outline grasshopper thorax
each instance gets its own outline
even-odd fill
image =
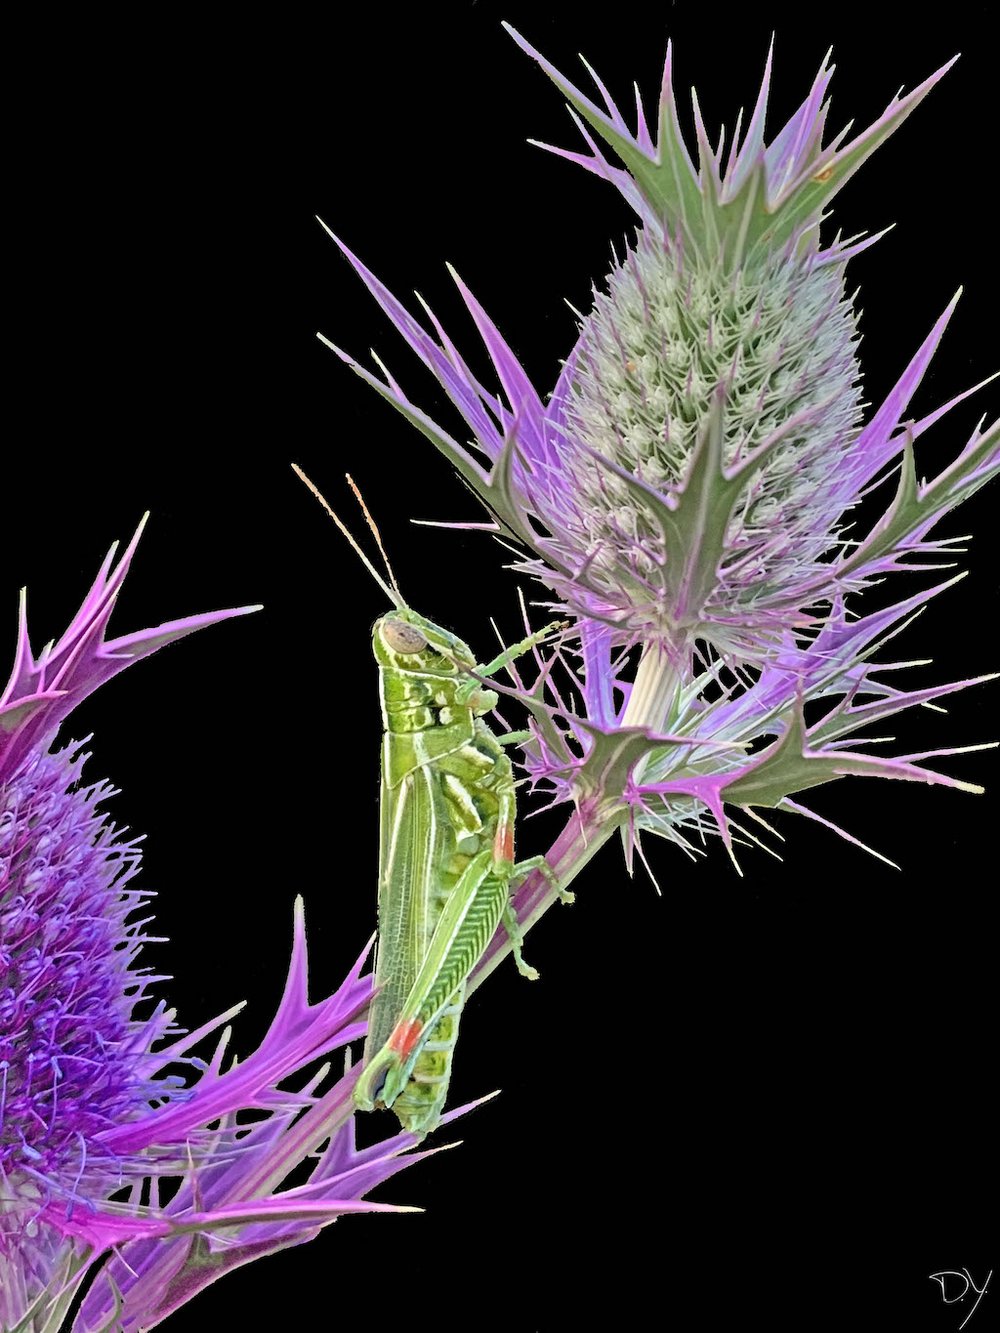
[[[373,627],[373,651],[379,665],[385,724],[389,731],[411,731],[450,725],[463,712],[468,719],[467,726],[471,729],[471,719],[489,712],[497,703],[497,694],[482,685],[471,673],[478,665],[469,647],[453,634],[407,608],[401,608],[380,618]]]

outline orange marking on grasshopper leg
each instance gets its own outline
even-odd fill
[[[506,820],[502,820],[498,825],[494,839],[493,854],[495,861],[513,861],[514,844],[513,839],[513,824]]]
[[[391,1035],[388,1042],[389,1049],[398,1054],[404,1062],[412,1052],[423,1031],[424,1025],[418,1020],[412,1020],[399,1023]]]

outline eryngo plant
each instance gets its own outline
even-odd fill
[[[517,567],[551,590],[550,608],[574,620],[576,661],[564,641],[557,662],[570,674],[570,691],[558,694],[553,659],[533,689],[514,688],[532,714],[532,735],[521,754],[532,783],[574,811],[548,857],[564,885],[614,829],[622,829],[630,859],[642,830],[700,852],[706,833],[750,838],[736,819],[776,807],[809,815],[797,794],[848,773],[972,787],[923,765],[929,753],[883,757],[853,735],[872,723],[972,682],[907,691],[888,682],[876,653],[947,581],[866,614],[857,594],[896,571],[932,569],[951,548],[931,534],[936,524],[998,471],[1000,423],[980,424],[953,461],[928,481],[918,480],[913,444],[974,388],[915,421],[906,414],[956,302],[944,312],[874,413],[862,407],[855,310],[846,285],[849,260],[879,237],[825,238],[829,205],[839,190],[901,124],[951,66],[946,64],[859,134],[826,136],[830,67],[825,61],[799,109],[768,143],[764,130],[772,60],[745,130],[713,148],[694,96],[695,153],[690,152],[675,103],[669,47],[654,120],[637,104],[633,129],[594,73],[603,106],[589,98],[512,32],[566,97],[587,151],[550,150],[614,185],[638,217],[637,237],[595,294],[550,394],[535,388],[483,308],[457,275],[453,275],[493,364],[500,389],[483,385],[426,304],[427,329],[343,244],[337,243],[413,351],[437,379],[473,437],[463,445],[413,403],[394,376],[373,374],[330,343],[332,349],[433,442],[486,504],[496,533],[527,550]],[[556,896],[537,875],[517,895],[521,926],[529,926]],[[885,512],[860,536],[852,527],[862,497],[883,486]],[[480,968],[480,978],[508,947],[499,935]]]
[[[113,549],[66,634],[34,657],[22,600],[15,666],[0,699],[0,1328],[5,1333],[150,1329],[212,1281],[253,1258],[302,1242],[343,1213],[388,1209],[361,1196],[415,1158],[401,1156],[416,1140],[403,1133],[359,1152],[353,1138],[351,1097],[356,1070],[325,1087],[327,1056],[363,1035],[372,977],[362,974],[367,949],[332,995],[310,1003],[302,901],[296,903],[291,962],[281,1003],[259,1048],[238,1062],[227,1057],[228,1027],[205,1059],[197,1053],[243,1006],[186,1033],[154,988],[165,980],[141,965],[150,894],[136,885],[140,856],[137,840],[115,829],[103,807],[114,793],[106,782],[85,782],[80,771],[88,758],[74,742],[56,748],[56,729],[83,698],[130,664],[201,627],[256,609],[251,607],[192,617],[109,640],[106,627],[134,552],[138,534],[115,567]],[[289,1172],[305,1164],[308,1178],[282,1189]]]
[[[876,653],[940,588],[922,588],[887,608],[858,612],[856,595],[871,581],[947,549],[929,537],[933,525],[997,469],[998,425],[978,429],[956,460],[929,483],[918,483],[912,444],[954,404],[913,422],[905,414],[948,316],[935,326],[884,404],[866,417],[859,406],[853,312],[844,287],[844,265],[866,241],[820,243],[820,214],[841,184],[892,131],[939,75],[891,107],[868,133],[822,146],[828,69],[824,68],[799,112],[766,147],[763,96],[729,160],[711,148],[696,111],[697,162],[687,153],[676,117],[668,66],[657,123],[631,131],[609,98],[602,109],[549,70],[576,108],[590,151],[566,155],[616,186],[639,216],[640,234],[595,300],[551,396],[536,392],[472,295],[461,288],[498,371],[500,393],[482,386],[434,320],[434,338],[357,262],[361,275],[461,412],[476,443],[463,447],[423,415],[395,383],[358,370],[438,445],[491,508],[497,530],[529,550],[522,568],[545,584],[576,632],[527,688],[517,676],[512,690],[530,708],[532,733],[521,754],[531,780],[573,811],[548,857],[564,886],[616,829],[632,848],[644,829],[696,850],[705,831],[740,838],[734,814],[776,807],[808,812],[793,795],[847,773],[966,785],[923,767],[927,754],[880,758],[853,735],[868,724],[962,686],[905,691],[888,683]],[[3,931],[0,1030],[4,1129],[0,1137],[0,1316],[9,1328],[44,1333],[61,1327],[82,1281],[103,1265],[73,1323],[74,1330],[153,1327],[215,1277],[258,1256],[308,1238],[339,1213],[373,1208],[361,1196],[400,1166],[413,1137],[403,1134],[358,1153],[350,1125],[352,1074],[325,1091],[304,1065],[360,1035],[370,984],[357,964],[333,997],[310,1005],[300,912],[286,993],[262,1047],[242,1064],[226,1065],[223,1042],[206,1063],[192,1054],[214,1024],[183,1036],[162,1004],[147,1013],[141,998],[154,979],[139,973],[137,850],[107,823],[104,784],[81,786],[77,748],[53,749],[56,728],[79,698],[133,660],[226,612],[107,642],[103,632],[132,550],[115,572],[109,562],[63,640],[34,660],[23,623],[15,670],[0,703],[0,898]],[[884,517],[851,546],[844,518],[864,491],[884,480],[892,490]],[[539,874],[515,898],[522,926],[546,909],[556,890]],[[499,934],[472,980],[480,980],[509,946]],[[309,1162],[308,1183],[282,1190],[290,1169]],[[570,692],[559,691],[557,667],[570,672]],[[642,652],[637,673],[627,667],[632,647]],[[605,159],[602,138],[624,165]]]

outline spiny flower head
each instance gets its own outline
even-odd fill
[[[47,1190],[62,1188],[69,1198],[86,1198],[96,1179],[117,1173],[118,1161],[101,1148],[100,1134],[168,1096],[173,1087],[150,1074],[149,1051],[170,1032],[171,1017],[159,1003],[146,1018],[133,1017],[147,998],[148,975],[135,967],[145,935],[133,918],[147,896],[129,886],[139,867],[137,842],[121,840],[99,806],[113,793],[106,782],[83,786],[80,771],[86,756],[66,749],[54,754],[33,752],[5,787],[0,826],[0,1175],[6,1206],[0,1218],[0,1252],[17,1243]]]
[[[906,97],[896,98],[871,128],[849,140],[847,129],[824,144],[831,67],[824,63],[801,107],[768,145],[764,138],[771,62],[744,134],[737,125],[730,152],[711,146],[695,97],[696,160],[689,152],[677,118],[669,48],[653,134],[639,102],[634,133],[595,76],[606,106],[591,101],[514,34],[570,101],[590,154],[552,150],[613,183],[640,218],[638,236],[595,295],[551,395],[539,394],[472,293],[455,277],[495,367],[503,395],[484,388],[426,306],[436,337],[427,332],[350,252],[340,246],[414,351],[437,378],[475,436],[468,449],[421,412],[387,371],[383,380],[334,350],[438,445],[485,501],[502,530],[537,554],[520,566],[556,592],[559,610],[609,625],[618,644],[656,643],[677,667],[689,661],[699,642],[731,662],[760,664],[788,633],[817,627],[835,598],[936,547],[925,539],[930,527],[997,471],[1000,428],[977,429],[959,459],[929,484],[916,483],[912,443],[963,396],[915,423],[904,416],[954,305],[940,319],[884,404],[863,423],[855,312],[845,284],[847,261],[878,237],[821,244],[820,226],[832,197],[945,74],[946,65]],[[902,479],[894,502],[866,539],[846,535],[861,497],[895,465]],[[598,140],[611,147],[624,166],[609,163]]]
[[[635,248],[607,279],[607,292],[595,291],[593,312],[582,320],[568,387],[549,416],[552,449],[533,471],[551,478],[532,493],[560,563],[574,574],[547,579],[576,613],[610,619],[621,629],[686,650],[693,635],[710,635],[715,645],[738,649],[741,624],[760,616],[762,600],[815,572],[837,538],[845,503],[838,482],[861,416],[854,313],[844,297],[842,268],[770,258],[766,264],[728,276],[642,232]],[[729,511],[714,516],[723,557],[713,572],[703,565],[700,579],[676,578],[684,557],[668,560],[659,507],[644,492],[681,502],[697,452],[702,446],[715,450],[722,475],[746,468],[749,479]],[[569,475],[575,480],[572,489],[558,483]]]
[[[939,588],[859,617],[853,597],[892,571],[930,569],[953,549],[930,535],[934,525],[1000,470],[1000,422],[979,423],[953,462],[921,481],[913,448],[922,435],[980,384],[917,420],[907,412],[956,304],[952,302],[911,357],[884,402],[872,413],[862,402],[856,312],[846,284],[849,260],[879,238],[820,236],[832,198],[921,101],[953,62],[892,103],[869,129],[826,137],[832,67],[825,61],[799,109],[768,143],[764,135],[772,58],[747,126],[713,148],[694,95],[695,154],[690,153],[678,118],[669,46],[655,118],[647,120],[638,91],[633,129],[592,70],[603,103],[591,100],[513,33],[565,96],[588,151],[549,150],[613,184],[639,219],[637,235],[578,318],[577,338],[550,393],[539,392],[471,290],[452,274],[491,360],[500,389],[483,383],[422,299],[427,325],[409,312],[341,241],[334,239],[404,339],[444,390],[473,439],[467,446],[426,415],[379,360],[374,374],[329,342],[333,351],[433,442],[486,504],[494,521],[486,526],[531,553],[515,566],[549,587],[574,626],[531,690],[513,690],[532,713],[532,738],[522,749],[528,776],[557,802],[573,802],[583,838],[602,823],[622,826],[630,855],[644,829],[696,850],[710,831],[757,841],[731,817],[779,807],[809,814],[793,794],[848,773],[968,786],[923,766],[930,753],[884,757],[864,746],[865,725],[973,682],[909,691],[892,685],[874,654]],[[519,920],[531,920],[552,891],[536,877],[517,896]],[[866,531],[859,521],[861,499],[884,485],[885,510]],[[571,691],[556,692],[551,668],[558,659],[571,675]]]
[[[303,904],[296,902],[293,946],[285,989],[264,1040],[245,1060],[227,1063],[228,1028],[206,1061],[198,1047],[242,1006],[189,1033],[175,1026],[173,1012],[149,990],[160,978],[140,964],[148,917],[139,916],[148,895],[134,885],[140,862],[137,840],[118,834],[102,807],[114,793],[106,782],[84,782],[81,771],[87,757],[75,743],[53,751],[56,730],[78,701],[129,663],[202,626],[257,608],[210,613],[108,641],[105,628],[137,544],[133,541],[116,567],[113,548],[67,633],[34,657],[22,598],[16,664],[0,701],[0,1327],[39,1333],[58,1327],[82,1282],[99,1269],[72,1324],[76,1333],[112,1327],[135,1333],[157,1322],[223,1273],[253,1258],[304,1240],[345,1212],[388,1209],[360,1197],[413,1159],[414,1136],[401,1135],[359,1152],[351,1125],[353,1070],[322,1093],[326,1065],[301,1081],[305,1069],[363,1034],[372,978],[362,975],[367,949],[331,996],[310,1002]],[[306,1179],[282,1189],[290,1173],[307,1163]]]

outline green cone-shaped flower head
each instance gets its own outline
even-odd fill
[[[503,530],[534,553],[520,567],[550,587],[562,612],[610,627],[615,645],[652,644],[679,668],[704,644],[731,662],[761,664],[788,635],[817,629],[836,600],[911,557],[935,521],[982,484],[996,467],[997,426],[975,433],[958,461],[929,484],[917,485],[911,443],[960,398],[917,422],[904,418],[951,310],[939,321],[882,406],[863,422],[855,315],[845,284],[848,259],[877,239],[821,242],[820,229],[833,196],[933,87],[948,65],[906,96],[895,98],[875,124],[849,141],[847,129],[824,144],[831,70],[825,62],[801,106],[768,144],[764,137],[771,60],[746,130],[737,125],[728,155],[711,145],[695,98],[696,159],[690,155],[679,127],[668,51],[655,123],[638,106],[633,130],[595,77],[605,106],[592,102],[515,35],[565,94],[590,152],[554,151],[614,184],[639,217],[638,236],[597,291],[551,395],[539,394],[472,293],[455,278],[491,357],[503,393],[486,389],[429,310],[433,338],[344,246],[345,253],[413,349],[433,372],[475,436],[470,450],[419,411],[393,377],[380,378],[339,354],[440,447],[487,504]],[[847,537],[859,500],[895,465],[900,465],[899,494],[867,538]],[[606,159],[602,139],[622,165]]]
[[[630,479],[681,503],[699,449],[717,448],[724,474],[761,458],[734,505],[717,506],[701,534],[708,556],[722,553],[730,598],[727,616],[738,610],[743,588],[755,599],[794,580],[828,550],[844,506],[836,480],[861,414],[854,313],[844,293],[843,266],[774,257],[736,271],[642,231],[634,249],[615,267],[581,327],[565,409],[565,436],[557,443],[560,466],[575,471],[574,511],[557,514],[564,524],[578,523],[592,557],[587,577],[606,604],[603,611],[671,643],[702,627],[706,602],[720,571],[704,568],[702,578],[664,598],[661,570],[663,542],[657,508]],[[781,540],[775,542],[775,520],[780,518]],[[721,621],[714,638],[725,637]]]

